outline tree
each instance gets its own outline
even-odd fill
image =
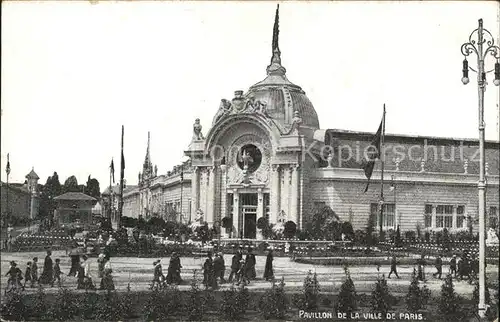
[[[312,310],[317,309],[319,300],[320,285],[317,279],[317,273],[312,274],[310,270],[304,280],[302,292],[301,294],[296,294],[293,299],[296,307],[302,310]]]
[[[292,221],[288,221],[285,223],[284,230],[284,234],[286,238],[291,238],[295,235],[297,228],[296,224]]]
[[[69,177],[68,177],[64,183],[62,190],[63,193],[72,192],[80,192],[82,191],[80,187],[78,186],[78,182],[75,176],[73,175]]]
[[[391,310],[392,306],[393,298],[389,291],[386,280],[384,275],[382,273],[382,277],[378,277],[375,286],[375,288],[372,293],[371,299],[371,303],[372,307],[375,312],[382,313],[384,317],[390,309]]]
[[[414,267],[412,275],[411,281],[408,292],[405,298],[406,305],[409,312],[416,312],[425,309],[426,306],[430,297],[430,291],[425,285],[420,289],[419,284],[417,277],[416,269]]]
[[[321,238],[330,237],[332,233],[331,229],[334,228],[333,222],[339,222],[339,217],[330,207],[326,205],[316,209],[312,221],[312,229],[311,233],[313,237],[318,239]]]
[[[350,274],[347,266],[345,266],[344,269],[346,276],[346,280],[342,283],[341,288],[339,294],[338,301],[335,306],[335,311],[345,313],[349,316],[351,316],[351,313],[355,311],[357,307],[357,303],[356,292],[354,284],[351,278],[350,279]]]
[[[348,239],[353,240],[354,238],[354,231],[351,222],[342,222],[341,227],[341,232],[345,234],[345,235]]]
[[[85,188],[85,192],[86,194],[95,198],[98,199],[100,198],[100,187],[99,182],[97,179],[89,177],[91,176],[89,174],[88,179]]]
[[[54,211],[57,205],[53,199],[61,194],[62,190],[61,184],[60,184],[57,172],[54,172],[53,175],[48,177],[45,185],[41,187],[40,192],[40,217],[49,219],[52,219]]]
[[[441,288],[441,295],[439,299],[438,307],[439,311],[444,319],[452,321],[458,321],[460,313],[459,301],[459,297],[455,291],[451,274],[447,275],[443,284]]]
[[[396,247],[401,247],[401,239],[400,226],[398,225],[397,227],[394,243]]]
[[[259,300],[258,307],[262,317],[266,320],[270,319],[275,320],[282,320],[285,318],[288,307],[288,303],[284,287],[285,285],[283,276],[280,282],[277,286],[273,280],[272,284],[272,288],[265,291],[265,292]]]

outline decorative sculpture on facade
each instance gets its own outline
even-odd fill
[[[200,120],[201,119],[197,118],[193,126],[193,140],[197,141],[204,140],[204,137],[202,133],[202,125],[200,124]]]
[[[300,114],[298,110],[294,111],[294,115],[292,120],[292,124],[290,130],[284,135],[288,135],[295,134],[295,135],[299,134],[299,132],[300,124],[302,123],[302,119],[300,116]]]
[[[193,231],[197,228],[203,226],[204,223],[203,212],[201,209],[198,209],[196,212],[196,216],[190,227]]]
[[[158,168],[157,165],[155,165],[154,170],[154,176],[156,177],[158,172]]]
[[[217,123],[220,120],[226,116],[236,114],[258,114],[263,116],[267,118],[271,118],[267,112],[267,103],[259,100],[256,100],[255,97],[246,98],[242,96],[242,91],[235,91],[235,98],[231,101],[226,99],[222,99],[218,110],[214,118],[213,124]]]

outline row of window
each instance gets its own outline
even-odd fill
[[[458,229],[467,227],[467,217],[465,205],[441,205],[425,204],[424,211],[424,228],[439,228]],[[396,206],[392,203],[385,203],[383,206],[383,211],[382,224],[384,228],[396,228]],[[498,207],[492,206],[488,208],[487,219],[487,226],[495,229],[498,227],[499,213]],[[370,213],[375,221],[374,223],[377,228],[380,224],[380,207],[378,203],[370,203]],[[315,209],[320,209],[327,204],[323,202],[314,202]]]

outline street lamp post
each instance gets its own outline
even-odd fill
[[[495,45],[493,37],[489,31],[483,28],[483,20],[479,19],[477,28],[469,35],[469,42],[465,43],[461,46],[461,51],[464,56],[462,81],[465,86],[469,82],[468,73],[469,70],[477,73],[478,88],[479,122],[479,136],[480,164],[478,188],[478,192],[479,230],[479,298],[478,313],[481,318],[485,317],[486,312],[485,297],[485,213],[486,206],[485,157],[485,134],[484,111],[484,93],[487,85],[486,78],[486,74],[494,70],[486,71],[485,68],[485,60],[489,54],[495,58],[496,62],[494,68],[495,77],[493,82],[496,86],[500,85],[500,47]],[[467,57],[474,53],[477,55],[477,70],[475,70],[468,65]],[[483,46],[487,46],[485,50]]]

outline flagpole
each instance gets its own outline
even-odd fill
[[[383,110],[382,131],[380,148],[382,153],[379,153],[381,160],[381,182],[380,201],[380,205],[379,228],[379,237],[381,237],[383,233],[383,225],[384,203],[384,174],[385,152],[384,148],[385,134],[385,116],[386,112],[385,108],[385,104],[384,103]]]
[[[110,225],[111,224],[112,206],[112,171],[111,165],[113,165],[113,160],[110,166],[110,170],[109,185],[109,210],[107,214],[107,218]]]
[[[124,172],[124,166],[125,168],[124,160],[124,156],[123,152],[124,146],[124,127],[122,124],[121,145],[121,163],[120,184],[120,192],[119,207],[119,211],[117,219],[117,229],[119,229],[121,225],[121,221],[123,209],[123,192]]]

